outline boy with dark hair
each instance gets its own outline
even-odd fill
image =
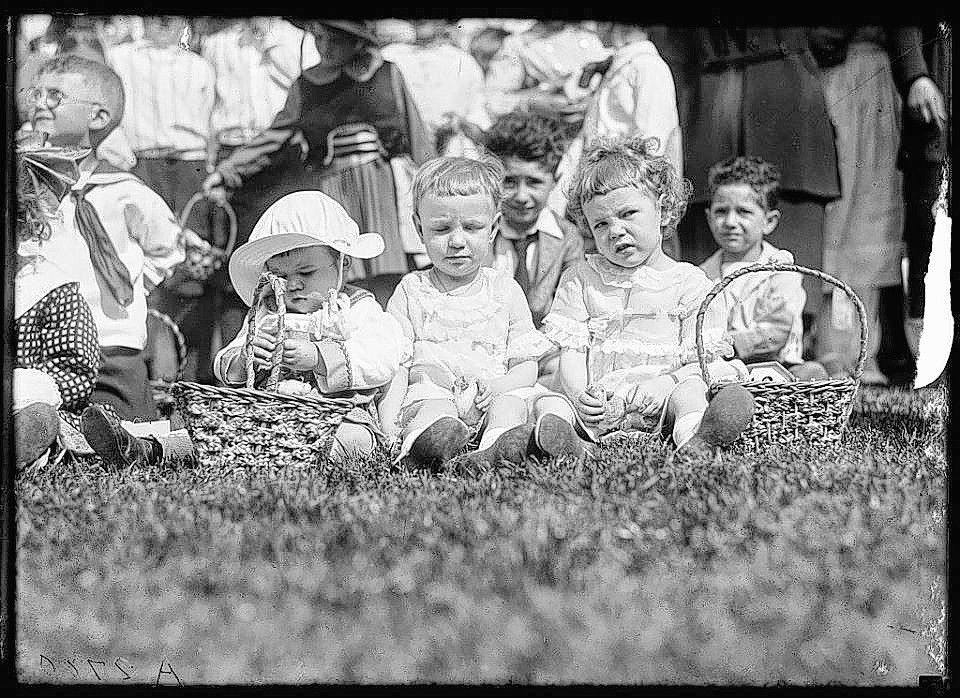
[[[740,268],[762,262],[794,263],[793,254],[770,245],[764,238],[775,230],[780,220],[778,201],[780,173],[776,166],[757,157],[733,157],[715,164],[708,171],[709,204],[706,211],[708,225],[720,249],[699,266],[714,281]],[[729,311],[727,334],[737,357],[746,363],[769,360],[779,361],[801,379],[827,378],[824,368],[814,362],[804,362],[802,356],[802,314],[805,298],[801,274],[790,272],[759,272],[741,276],[730,283],[723,292]]]
[[[526,296],[537,328],[550,309],[562,272],[584,258],[584,242],[576,226],[558,215],[546,206],[548,197],[556,182],[556,168],[563,154],[565,145],[560,124],[557,120],[537,114],[515,110],[498,119],[484,135],[485,147],[504,162],[505,173],[503,185],[504,198],[500,208],[502,216],[498,234],[494,242],[491,266],[505,271],[516,279]]]
[[[53,225],[50,238],[41,245],[39,252],[53,263],[73,271],[94,318],[102,354],[100,372],[91,400],[112,405],[122,419],[156,419],[143,351],[146,343],[146,294],[165,279],[185,257],[182,230],[167,205],[138,178],[96,158],[96,148],[118,125],[124,113],[124,90],[118,75],[105,64],[75,55],[65,55],[50,60],[40,68],[24,96],[29,102],[29,115],[34,134],[44,133],[50,145],[67,149],[92,148],[79,164],[79,177],[58,206],[60,223]]]

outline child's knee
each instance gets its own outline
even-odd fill
[[[526,420],[527,412],[526,403],[522,398],[512,395],[500,394],[493,398],[488,408],[488,413],[490,421],[501,421],[505,420],[522,422]]]
[[[554,414],[571,423],[575,420],[575,413],[573,407],[568,400],[558,395],[547,395],[537,399],[533,406],[533,416],[535,420],[542,416],[548,414]]]

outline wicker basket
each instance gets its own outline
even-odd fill
[[[150,362],[149,381],[154,401],[158,411],[162,418],[169,418],[175,405],[170,393],[172,385],[181,379],[188,359],[188,352],[186,341],[177,324],[168,316],[150,307],[147,312],[147,324],[148,344],[151,354],[156,350],[155,343],[162,339],[161,333],[166,332],[173,340],[177,354],[177,363],[175,374],[171,376],[158,374],[154,364]]]
[[[229,233],[226,247],[222,249],[213,246],[207,251],[198,248],[188,247],[185,260],[181,265],[183,272],[189,277],[197,281],[206,281],[229,257],[235,245],[238,229],[237,219],[234,211],[228,202],[222,201],[217,204],[223,208],[229,218]],[[187,201],[180,215],[179,222],[180,228],[184,229],[194,206],[204,198],[204,193],[198,192]]]
[[[859,355],[854,374],[851,378],[786,382],[748,381],[740,384],[754,396],[756,407],[752,422],[737,442],[749,450],[760,450],[773,444],[790,445],[826,446],[840,443],[853,406],[853,398],[858,388],[865,360],[867,339],[866,315],[862,302],[850,287],[841,281],[823,272],[792,264],[774,263],[758,263],[735,271],[724,277],[707,294],[698,311],[696,319],[696,346],[701,373],[712,395],[726,383],[711,383],[702,338],[703,320],[708,304],[735,279],[746,274],[760,272],[795,272],[812,276],[837,286],[853,301],[860,321],[860,344]]]
[[[284,336],[283,281],[267,271],[262,275],[254,294],[253,304],[248,314],[246,388],[234,388],[206,385],[182,381],[173,385],[172,393],[192,439],[200,464],[223,471],[259,467],[279,470],[289,466],[322,463],[329,455],[334,433],[346,413],[355,406],[351,400],[316,396],[276,394],[282,353],[281,343],[273,354],[271,370],[264,390],[253,388],[254,375],[253,352],[249,350],[256,334],[255,317],[265,289],[272,288],[278,305],[278,336]]]

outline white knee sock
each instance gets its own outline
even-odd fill
[[[699,428],[704,412],[697,411],[686,414],[675,420],[672,431],[673,440],[677,449],[685,445],[696,433]]]

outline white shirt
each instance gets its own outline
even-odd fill
[[[179,239],[180,228],[173,214],[162,198],[136,178],[126,172],[91,174],[90,162],[81,164],[81,176],[72,189],[80,189],[88,183],[103,184],[92,189],[86,197],[93,205],[121,261],[128,270],[133,288],[133,301],[126,309],[126,317],[110,318],[104,312],[101,293],[86,242],[76,228],[74,219],[76,208],[72,196],[66,196],[58,208],[63,220],[52,225],[51,237],[42,243],[21,243],[21,251],[27,254],[39,254],[61,268],[70,270],[73,279],[79,282],[81,294],[90,306],[97,329],[100,345],[143,349],[147,340],[146,324],[147,310],[144,277],[154,286],[171,274],[173,268],[186,257]]]
[[[214,105],[216,76],[213,66],[204,58],[177,45],[155,46],[148,39],[116,45],[107,51],[107,63],[120,75],[125,93],[125,110],[121,125],[133,150],[137,153],[159,149],[169,149],[180,160],[204,160],[211,131],[211,117]]]
[[[517,240],[535,233],[546,234],[562,240],[563,232],[553,213],[548,207],[543,207],[534,225],[527,234],[514,231],[505,221],[501,221],[499,233],[494,242],[494,249],[493,268],[502,271],[512,278],[516,271],[518,262],[516,250],[512,241]],[[529,279],[534,279],[539,261],[539,247],[538,240],[534,239],[527,247],[524,261],[526,265]]]
[[[482,104],[484,79],[481,67],[469,53],[449,44],[441,44],[424,47],[394,42],[381,50],[384,59],[397,65],[428,128],[433,132],[443,123],[445,112],[452,112],[483,128],[490,126]]]
[[[664,155],[673,163],[681,176],[683,171],[683,153],[675,84],[670,69],[650,40],[641,40],[624,46],[617,51],[587,110],[581,131],[571,144],[558,166],[559,177],[557,186],[551,194],[550,205],[562,215],[566,204],[565,193],[584,147],[597,136],[620,137],[640,134],[656,137],[660,143],[657,154]]]
[[[319,64],[320,58],[313,36],[280,18],[272,17],[240,22],[204,38],[199,53],[210,62],[216,73],[216,100],[211,120],[213,134],[226,129],[244,129],[252,136],[267,128],[284,105],[289,87],[299,76],[304,69]],[[257,37],[246,22],[259,21],[263,32]]]

